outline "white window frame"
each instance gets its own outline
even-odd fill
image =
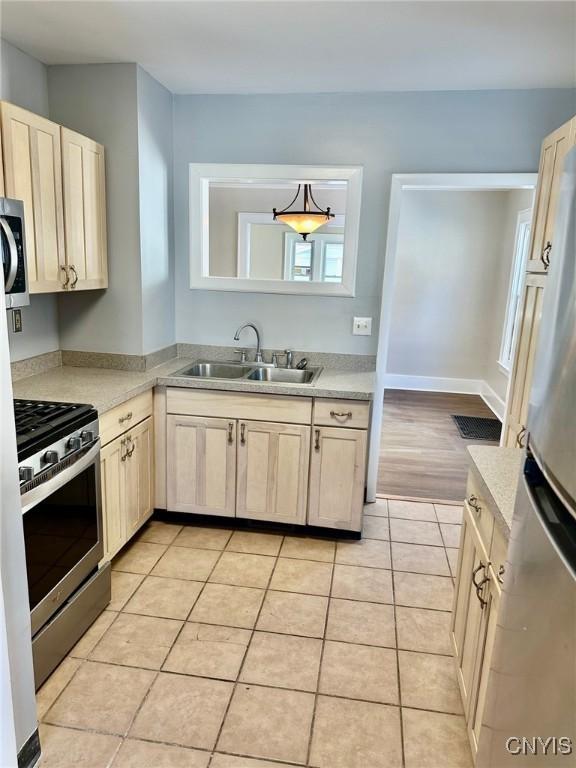
[[[311,237],[309,242],[313,243],[312,254],[312,276],[311,281],[322,282],[323,284],[322,276],[324,261],[324,248],[325,240],[329,238],[330,234],[330,228],[345,228],[345,215],[337,214],[333,220],[322,228],[322,232],[315,232]],[[286,232],[284,240],[284,252],[283,256],[284,272],[284,280],[294,282],[301,282],[299,281],[291,281],[291,275],[293,252],[293,245],[301,236],[295,232]],[[320,249],[317,248],[317,243],[321,245]]]
[[[518,213],[514,244],[514,253],[508,291],[508,296],[502,337],[498,361],[500,368],[509,375],[512,367],[515,351],[519,310],[521,303],[527,261],[529,256],[529,251],[531,228],[532,209],[526,209]]]
[[[243,292],[316,295],[353,297],[355,294],[362,182],[362,166],[315,166],[228,164],[189,164],[190,207],[189,228],[190,256],[190,289],[198,289]],[[209,186],[211,181],[231,183],[269,183],[290,181],[315,184],[340,181],[347,182],[346,207],[344,213],[346,224],[344,236],[343,277],[342,283],[327,283],[314,281],[254,280],[247,277],[219,277],[209,275]]]

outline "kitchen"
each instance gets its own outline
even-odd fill
[[[317,72],[309,83],[300,68],[321,54],[296,35],[291,4],[111,3],[105,16],[96,4],[2,2],[2,196],[23,203],[3,203],[3,253],[9,334],[2,328],[2,585],[10,679],[1,681],[15,722],[2,731],[3,765],[45,765],[238,766],[300,765],[358,767],[522,764],[522,756],[505,756],[501,736],[570,736],[570,684],[562,685],[563,705],[547,720],[527,685],[521,697],[508,692],[499,659],[521,673],[542,661],[544,639],[518,656],[528,667],[517,667],[499,624],[524,616],[506,590],[526,565],[520,544],[510,552],[507,543],[531,521],[523,494],[511,536],[510,525],[530,427],[529,462],[550,444],[556,488],[564,489],[564,510],[553,507],[570,534],[569,476],[543,423],[527,419],[532,379],[541,401],[561,356],[535,357],[540,313],[543,333],[562,349],[554,318],[574,310],[558,284],[564,251],[563,285],[571,286],[569,214],[569,173],[562,176],[564,158],[574,143],[575,94],[571,68],[570,4],[529,3],[520,21],[510,4],[431,4],[427,12],[415,4],[369,3],[362,22],[351,4],[310,4],[318,43],[329,53],[344,28],[359,33],[334,78]],[[467,500],[379,498],[375,486],[384,383],[379,375],[388,315],[384,298],[394,187],[398,173],[433,174],[539,174],[501,448],[471,448]],[[428,39],[435,11],[455,26],[454,8],[471,45],[478,45],[483,65],[460,80],[439,47]],[[225,6],[236,50],[191,51],[187,33],[220,27]],[[264,71],[254,52],[278,49],[270,25],[308,58]],[[360,41],[381,51],[383,35],[398,59],[395,69],[368,71],[357,55]],[[550,682],[575,648],[567,612],[541,606],[563,640]],[[429,83],[399,44],[416,30],[435,70]],[[545,77],[526,50],[545,28],[558,51]],[[484,23],[508,24],[500,59],[489,66]],[[545,564],[565,601],[573,600],[573,576],[550,557]],[[559,447],[573,445],[570,412],[551,412]],[[570,380],[555,375],[554,405],[569,402]],[[511,715],[501,735],[492,715],[502,707]],[[141,31],[141,41],[125,36],[125,13]],[[531,467],[540,499],[547,483]],[[530,699],[532,712],[505,704]],[[230,64],[235,55],[245,62],[245,74]],[[151,46],[161,29],[167,44]]]

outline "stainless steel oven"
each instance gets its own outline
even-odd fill
[[[0,248],[2,259],[4,288],[6,301],[6,308],[11,309],[28,305],[29,301],[26,267],[26,257],[24,219],[24,209],[22,201],[6,198],[0,198]]]

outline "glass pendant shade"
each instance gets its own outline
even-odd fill
[[[303,205],[303,210],[290,210],[298,198],[302,185],[298,185],[298,189],[294,198],[285,210],[279,211],[274,207],[273,212],[274,220],[278,220],[290,227],[299,234],[306,240],[308,235],[315,231],[336,216],[330,212],[330,207],[323,211],[316,203],[312,195],[310,184],[304,184]],[[314,208],[311,208],[310,201],[312,202]]]

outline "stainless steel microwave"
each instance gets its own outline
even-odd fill
[[[0,235],[5,297],[7,310],[29,305],[29,298],[26,265],[26,255],[24,221],[24,207],[22,201],[5,198],[0,198]]]

